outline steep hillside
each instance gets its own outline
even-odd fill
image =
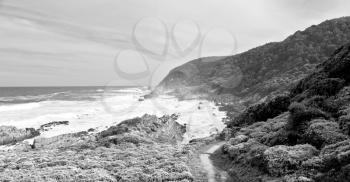
[[[299,31],[289,37],[281,42],[267,44],[237,55],[226,57],[203,58],[192,61],[174,69],[170,73],[158,86],[157,91],[171,90],[180,95],[188,95],[188,93],[202,93],[231,94],[254,101],[258,100],[267,95],[274,92],[280,92],[288,88],[291,84],[302,78],[313,70],[316,64],[323,62],[329,57],[335,49],[350,40],[350,16],[337,19],[329,20],[317,25],[312,26],[303,31]]]
[[[232,175],[237,176],[244,181],[255,181],[259,179],[282,181],[315,181],[326,182],[349,181],[350,171],[350,68],[350,44],[346,44],[335,51],[329,59],[318,65],[314,71],[291,88],[289,94],[278,96],[272,100],[251,106],[238,116],[229,121],[227,127],[224,132],[227,142],[223,147],[220,156],[226,157],[230,167],[227,169]],[[247,169],[252,173],[242,173]]]

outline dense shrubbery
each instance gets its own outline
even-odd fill
[[[318,73],[314,73],[298,82],[293,88],[292,86],[290,93],[291,93],[291,97],[295,98],[297,95],[301,94],[321,80],[327,78],[327,77],[326,73],[322,72],[316,72]],[[299,99],[304,99],[302,98],[301,98]],[[300,95],[299,97],[301,97]]]
[[[36,149],[31,149],[29,144],[25,144],[21,147],[14,146],[16,149],[9,151],[0,151],[0,181],[16,182],[21,181],[29,181],[42,182],[46,181],[69,182],[77,181],[102,182],[126,182],[167,181],[190,182],[195,180],[188,166],[190,158],[189,154],[192,148],[173,144],[174,136],[183,134],[183,132],[175,128],[178,126],[175,121],[176,116],[166,116],[159,118],[155,116],[144,115],[143,117],[125,121],[98,134],[78,133],[67,134],[49,138],[43,138],[35,139],[34,145]],[[158,139],[160,135],[164,136],[164,143],[160,143]],[[168,132],[171,126],[173,133]],[[155,129],[155,123],[159,126]],[[128,131],[125,131],[125,127],[128,127]]]
[[[290,98],[289,96],[281,95],[283,96],[278,96],[274,98],[270,101],[266,103],[261,103],[250,107],[228,124],[228,127],[249,125],[256,122],[261,121],[266,121],[267,119],[275,117],[284,112],[287,111],[288,107],[290,103]]]
[[[289,107],[290,116],[289,121],[287,127],[288,130],[295,130],[293,131],[303,130],[304,128],[308,121],[315,118],[323,118],[328,119],[329,117],[326,113],[319,109],[311,107],[307,107],[303,104],[293,102]]]
[[[323,72],[319,74],[321,75],[316,74],[312,76],[311,77],[301,81],[298,85],[293,88],[291,92],[292,97],[294,97],[293,100],[298,101],[317,95],[320,96],[325,96],[327,97],[332,96],[339,92],[344,86],[345,82],[345,80],[338,78],[324,78]]]
[[[319,181],[348,181],[350,178],[350,108],[350,43],[336,52],[333,57],[317,68],[314,73],[303,79],[291,89],[288,102],[266,102],[250,107],[232,122],[230,126],[238,126],[243,127],[234,136],[245,134],[249,139],[258,141],[257,145],[262,144],[269,147],[264,153],[266,156],[266,151],[270,151],[268,161],[260,160],[259,166],[266,166],[271,176],[275,171],[278,176],[287,174],[287,173],[280,173],[282,169],[287,169],[288,173],[283,179],[293,179],[295,181],[310,181],[314,180]],[[237,151],[242,152],[242,144],[235,145],[231,144],[226,147],[231,155],[236,153]],[[302,151],[300,146],[308,145],[317,149],[312,155],[306,151]],[[291,162],[303,152],[309,156],[301,161]],[[288,115],[277,114],[285,109],[288,110]],[[247,152],[243,151],[240,155],[245,157],[250,149]],[[289,152],[294,148],[296,152]],[[277,106],[282,106],[279,110]],[[286,115],[289,119],[284,119]],[[286,160],[290,155],[290,159]]]
[[[313,97],[304,100],[303,103],[308,107],[312,107],[320,109],[328,113],[332,116],[336,116],[339,109],[339,107],[341,104],[341,102],[337,101],[336,101],[334,97],[330,97],[315,95],[317,96],[311,96]]]

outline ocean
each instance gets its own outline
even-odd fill
[[[160,117],[166,114],[179,114],[178,123],[187,125],[186,141],[196,138],[201,138],[220,131],[224,128],[224,124],[221,120],[225,117],[225,113],[219,111],[217,106],[213,103],[205,100],[190,100],[180,101],[174,97],[166,95],[162,95],[151,99],[143,99],[144,95],[150,92],[146,87],[0,87],[0,126],[3,125],[15,126],[19,128],[38,128],[44,124],[55,121],[69,121],[69,125],[60,125],[42,133],[39,137],[50,137],[62,134],[83,131],[93,128],[97,132],[119,123],[124,120],[142,116],[145,114],[152,114]]]

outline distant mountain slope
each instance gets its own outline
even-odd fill
[[[314,25],[303,31],[298,31],[281,42],[267,44],[237,55],[226,57],[204,58],[194,60],[172,70],[159,85],[157,90],[171,90],[175,89],[176,93],[184,94],[189,93],[211,93],[222,94],[227,93],[242,97],[259,99],[271,93],[285,90],[293,83],[302,78],[313,70],[315,65],[326,60],[336,48],[344,44],[350,40],[350,16],[326,21],[318,25]]]

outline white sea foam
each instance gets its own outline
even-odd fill
[[[29,110],[40,107],[40,104],[38,103],[28,103],[24,104],[20,104],[6,105],[0,106],[0,112],[14,111]]]
[[[100,100],[94,101],[45,101],[37,103],[25,104],[21,104],[10,106],[4,106],[0,107],[1,116],[0,119],[0,125],[10,125],[22,128],[31,127],[38,128],[40,125],[54,121],[69,121],[69,125],[63,125],[55,127],[48,131],[42,133],[41,137],[49,137],[61,134],[83,131],[93,128],[98,130],[102,130],[109,126],[116,124],[124,120],[139,117],[145,114],[153,114],[159,116],[176,113],[180,115],[178,119],[179,123],[187,125],[186,141],[195,138],[199,138],[208,136],[213,133],[220,131],[225,127],[221,119],[225,117],[225,113],[218,111],[218,108],[211,102],[203,100],[189,100],[179,101],[175,98],[170,96],[161,96],[156,98],[140,101],[139,98],[145,93],[140,90],[134,89],[123,89],[121,92],[112,96],[108,95]]]

